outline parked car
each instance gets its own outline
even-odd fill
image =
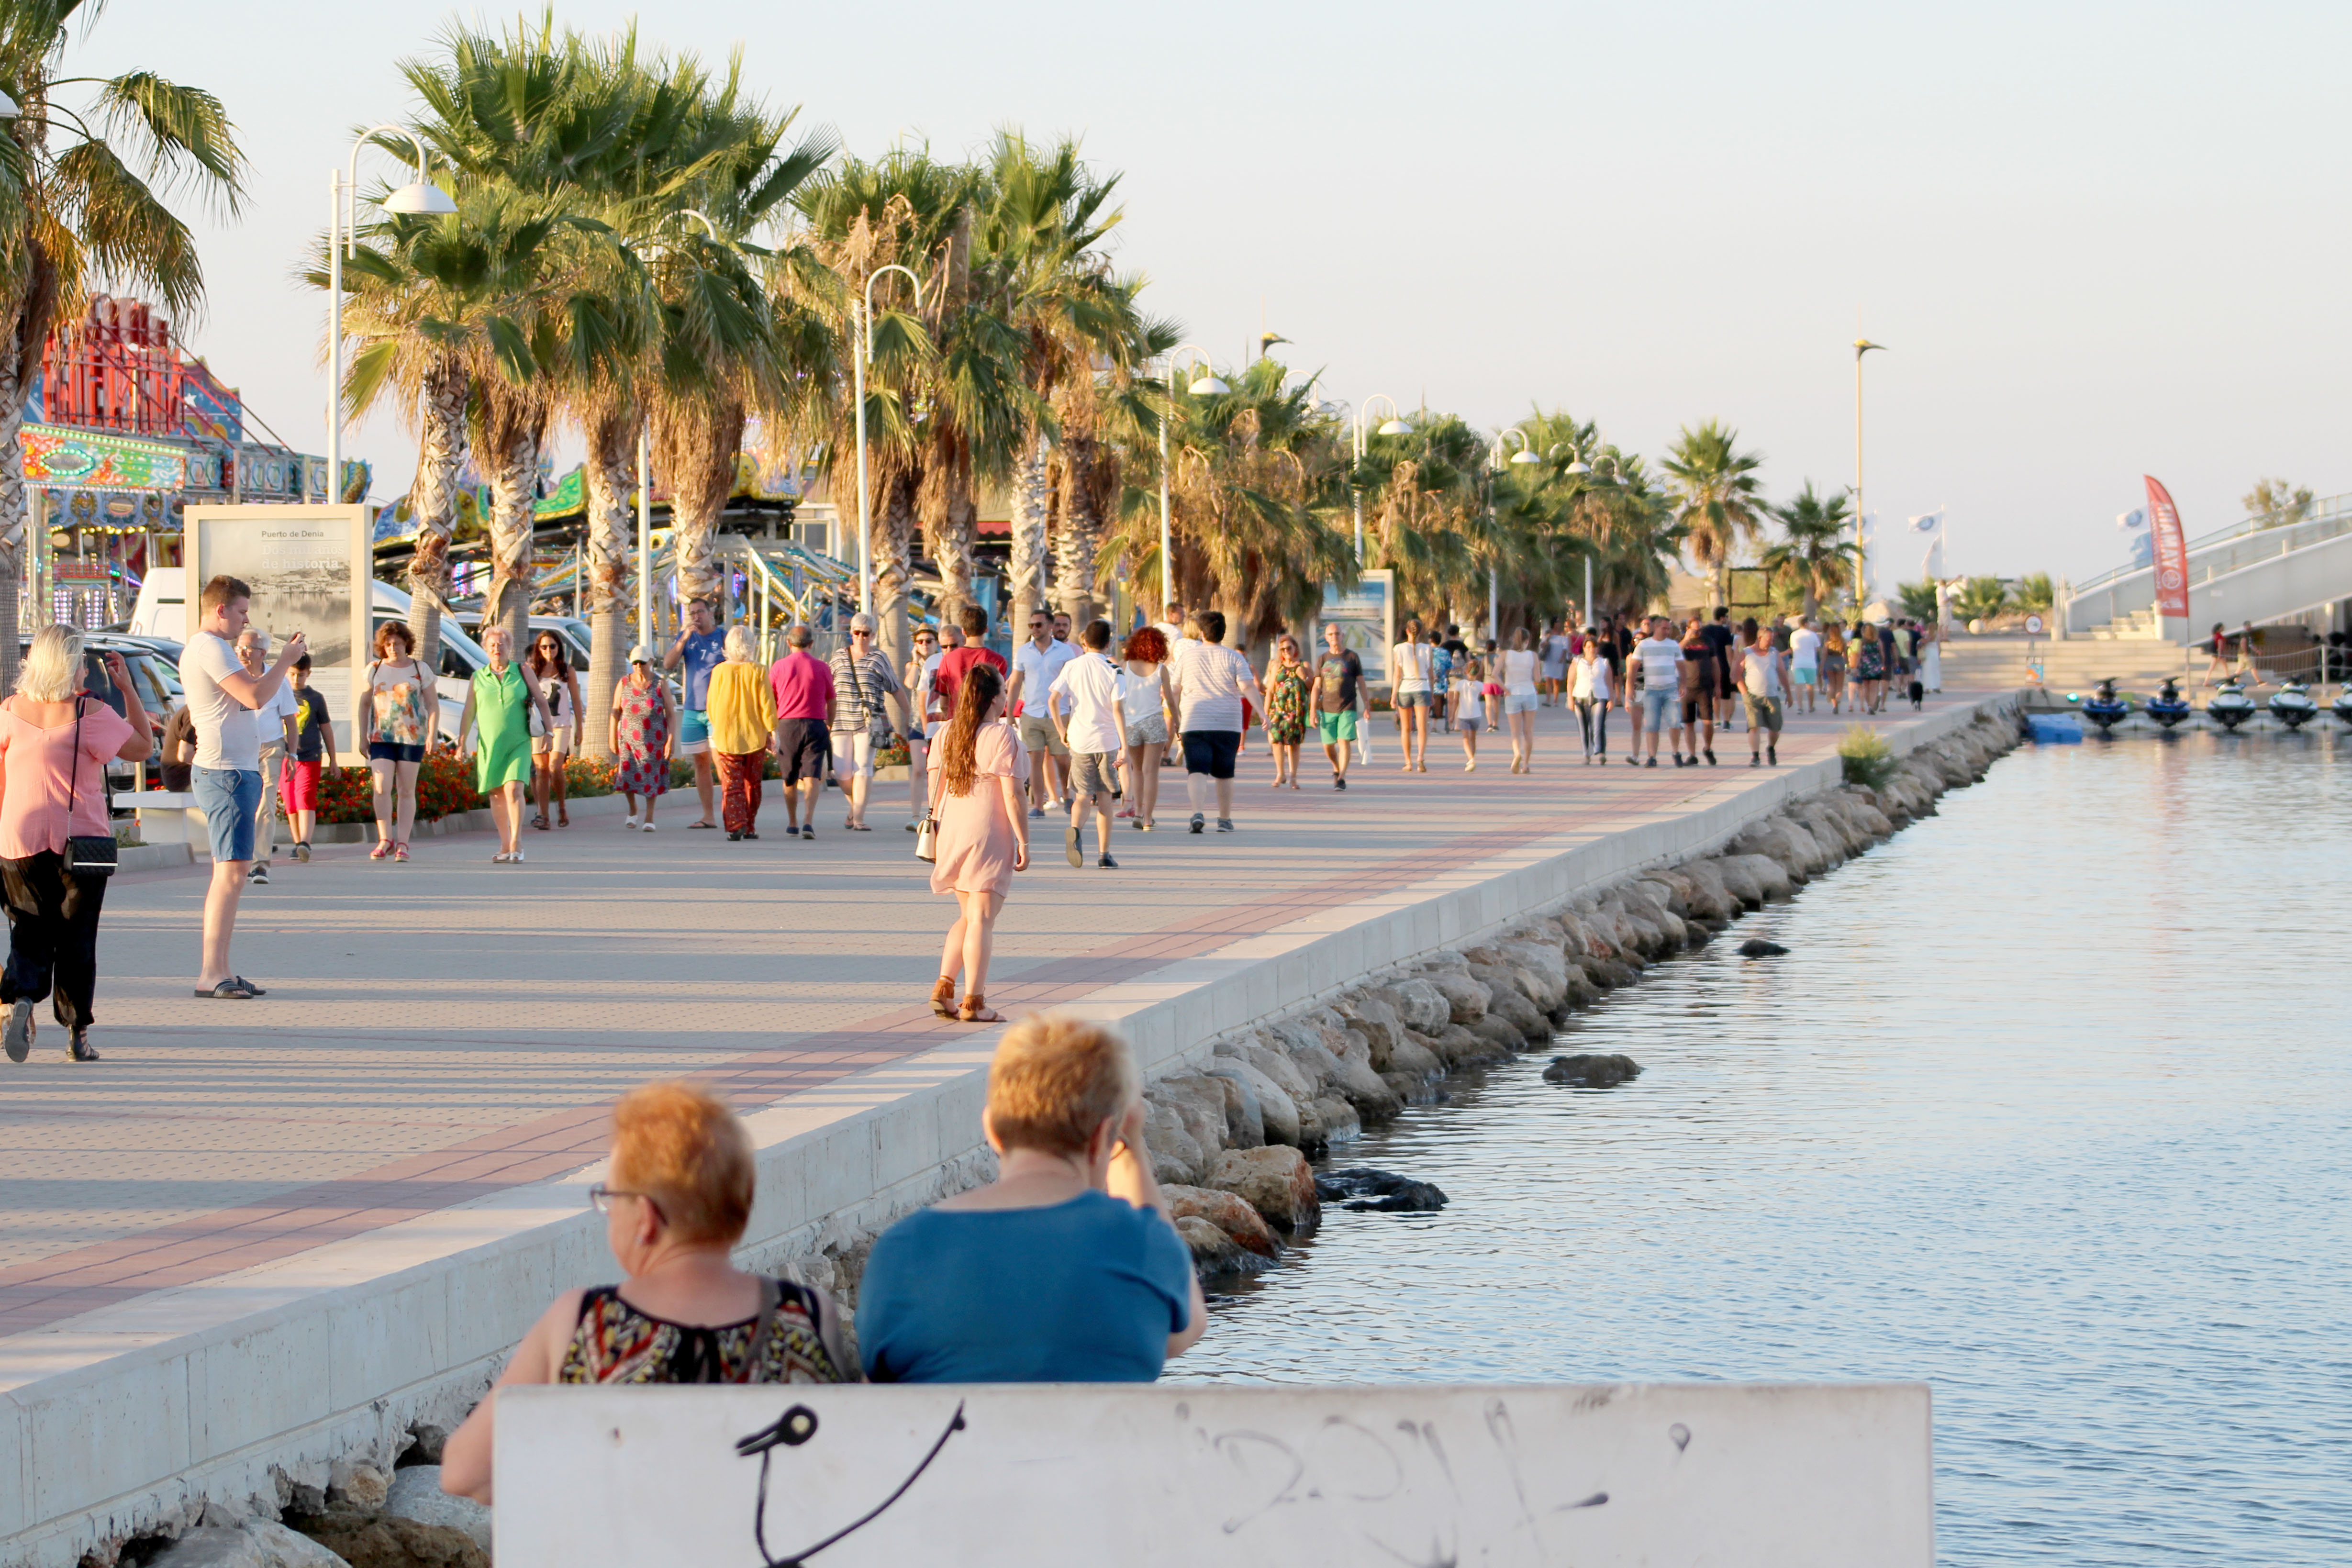
[[[590,630],[586,622],[566,616],[533,615],[528,622],[535,639],[539,632],[552,631],[563,641],[568,660],[584,674],[589,663]],[[457,611],[457,617],[476,642],[479,642],[481,612],[478,607]]]

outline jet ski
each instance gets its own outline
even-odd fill
[[[2319,708],[2303,683],[2287,679],[2267,702],[2268,711],[2290,730],[2295,730],[2318,714]]]
[[[2109,678],[2099,682],[2094,695],[2082,704],[2083,714],[2098,726],[2103,736],[2111,735],[2114,726],[2127,716],[2130,711],[2129,700],[2117,696],[2115,679]]]
[[[2166,679],[2158,695],[2147,700],[2146,710],[2149,717],[2165,729],[2169,730],[2188,718],[2192,711],[2189,704],[2179,695],[2178,679]]]
[[[2244,691],[2242,677],[2232,675],[2217,688],[2206,705],[2207,715],[2232,733],[2258,711],[2256,702]]]

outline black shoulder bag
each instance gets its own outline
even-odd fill
[[[68,831],[63,869],[68,875],[109,876],[119,868],[119,845],[111,832],[102,836],[73,835],[71,812],[77,791],[81,723],[87,697],[78,698],[66,810]],[[102,763],[100,769],[106,817],[110,822],[111,808],[110,788]]]

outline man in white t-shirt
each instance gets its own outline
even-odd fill
[[[179,670],[197,739],[190,789],[205,817],[214,866],[205,901],[201,968],[194,995],[207,999],[251,999],[266,993],[230,968],[229,952],[239,900],[254,854],[256,820],[262,798],[258,710],[272,705],[289,666],[308,650],[302,632],[289,635],[275,664],[257,676],[244,668],[234,644],[248,622],[251,590],[238,579],[222,575],[206,581],[199,596],[199,625],[184,650]]]
[[[263,796],[257,812],[256,855],[248,873],[248,884],[268,885],[274,859],[275,826],[278,812],[278,786],[286,758],[290,755],[301,710],[290,680],[281,683],[275,696],[256,714]],[[267,632],[249,623],[236,642],[241,665],[247,674],[258,677],[266,674],[269,640]]]
[[[1816,694],[1819,688],[1819,656],[1822,640],[1810,617],[1801,619],[1798,628],[1790,639],[1789,658],[1792,686],[1791,702],[1801,696],[1804,712],[1810,713],[1815,710]]]
[[[1048,712],[1071,759],[1069,820],[1066,833],[1066,852],[1071,866],[1083,866],[1081,819],[1088,802],[1094,805],[1099,846],[1098,869],[1116,869],[1110,851],[1117,762],[1126,736],[1126,715],[1118,693],[1118,670],[1107,654],[1112,630],[1107,619],[1092,621],[1079,636],[1084,650],[1064,664],[1049,692]]]
[[[1644,623],[1644,636],[1633,651],[1634,683],[1647,740],[1647,766],[1656,768],[1660,736],[1678,717],[1680,667],[1685,656],[1681,645],[1666,633],[1670,624],[1658,617],[1648,617]],[[1629,756],[1629,766],[1637,760]]]
[[[1189,831],[1195,835],[1204,831],[1204,810],[1213,787],[1220,832],[1234,831],[1231,810],[1233,776],[1244,723],[1244,700],[1250,697],[1260,713],[1266,711],[1266,699],[1244,655],[1223,645],[1227,625],[1222,612],[1208,610],[1196,616],[1203,637],[1183,640],[1171,653],[1169,675],[1177,698],[1189,795],[1193,808]]]
[[[1015,716],[1018,737],[1033,761],[1031,779],[1032,818],[1042,818],[1048,808],[1060,809],[1069,765],[1068,753],[1048,711],[1053,684],[1065,664],[1078,655],[1076,645],[1054,638],[1052,616],[1041,607],[1030,612],[1029,637],[1014,650],[1012,678],[1006,695],[1007,710]]]

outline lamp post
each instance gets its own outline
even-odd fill
[[[866,397],[866,366],[872,354],[872,291],[875,281],[887,273],[897,272],[908,277],[919,309],[922,301],[919,277],[907,267],[888,263],[868,276],[859,297],[857,319],[854,324],[853,363],[855,388],[857,481],[858,549],[861,612],[870,615],[873,609],[873,572],[870,533]]]
[[[1866,545],[1864,536],[1864,472],[1863,358],[1869,350],[1885,351],[1884,347],[1863,338],[1854,340],[1854,382],[1855,476],[1853,487],[1856,537],[1855,608],[1858,613],[1867,598]]]
[[[1411,426],[1402,420],[1400,408],[1395,400],[1384,394],[1374,394],[1357,411],[1353,419],[1353,455],[1356,465],[1360,466],[1367,454],[1366,423],[1371,404],[1385,402],[1390,407],[1391,417],[1377,428],[1377,434],[1392,436],[1411,434]],[[1365,554],[1364,528],[1360,489],[1350,484],[1353,512],[1355,559],[1360,569]]]
[[[416,180],[390,193],[379,204],[384,212],[400,214],[446,215],[457,211],[453,199],[426,177],[427,147],[419,135],[401,126],[386,123],[370,128],[353,140],[348,162],[348,178],[343,170],[331,170],[330,277],[330,401],[327,435],[328,503],[339,504],[341,493],[341,440],[343,425],[341,393],[343,350],[341,265],[347,242],[355,250],[357,158],[362,146],[383,133],[405,139],[417,149]],[[346,196],[350,204],[350,223],[345,222]]]
[[[653,622],[653,563],[650,519],[650,415],[641,407],[640,428],[637,442],[637,639],[650,648],[655,639]],[[655,239],[658,241],[660,225],[671,217],[681,217],[700,223],[713,242],[720,238],[715,224],[698,209],[688,208],[667,214],[655,225]]]
[[[1169,415],[1173,410],[1174,358],[1189,348],[1201,355],[1203,372],[1190,383],[1187,390],[1195,396],[1223,395],[1230,392],[1230,385],[1213,374],[1207,350],[1190,342],[1179,345],[1168,354],[1168,382],[1171,394],[1169,413],[1164,413],[1160,422],[1160,550],[1162,565],[1162,609],[1174,602],[1168,430]]]
[[[1504,444],[1507,439],[1517,437],[1521,446],[1508,460],[1515,465],[1533,465],[1542,461],[1531,449],[1531,443],[1524,432],[1514,426],[1498,433],[1491,449],[1488,488],[1490,537],[1489,547],[1493,550],[1498,519],[1495,502],[1492,472],[1504,465]],[[1499,559],[1490,553],[1488,636],[1499,644]]]

